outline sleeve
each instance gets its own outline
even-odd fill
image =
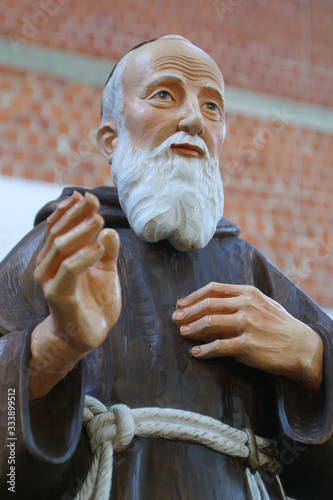
[[[333,467],[333,350],[332,346],[333,332],[333,322],[313,301],[271,263],[256,250],[254,257],[255,261],[256,286],[279,303],[293,316],[316,331],[320,336],[324,344],[323,379],[320,395],[316,396],[303,389],[299,385],[285,377],[276,377],[276,389],[279,418],[281,426],[279,436],[280,460],[283,470],[282,475],[284,487],[290,496],[299,500],[312,500],[316,498],[323,500],[328,500],[332,499],[333,483],[332,471]]]
[[[317,332],[324,343],[323,380],[319,397],[304,390],[297,384],[285,377],[278,377],[276,383],[279,414],[283,430],[288,437],[299,442],[315,444],[322,443],[328,440],[333,431],[333,322],[313,301],[271,263],[261,256],[261,265],[266,268],[261,275],[267,276],[265,293],[281,304],[290,314]]]
[[[45,223],[41,223],[20,242],[0,264],[0,368],[1,386],[0,409],[0,441],[1,453],[0,498],[45,499],[59,498],[59,491],[75,491],[84,477],[90,461],[90,452],[83,435],[80,440],[82,428],[82,416],[84,400],[84,372],[81,363],[45,397],[33,402],[28,402],[28,393],[30,350],[30,338],[34,327],[48,315],[48,309],[42,293],[33,280],[34,263],[45,234]],[[74,453],[77,448],[81,448],[85,457],[84,466],[80,465]]]

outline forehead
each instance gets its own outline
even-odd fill
[[[178,74],[183,77],[188,81],[197,85],[212,84],[216,86],[223,92],[224,88],[223,78],[219,69],[214,60],[207,54],[197,47],[185,41],[168,39],[164,39],[149,43],[130,53],[126,65],[123,84],[125,93],[130,92],[136,88],[148,84],[151,79],[165,73],[171,73]]]

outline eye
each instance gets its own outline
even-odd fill
[[[223,118],[223,114],[219,105],[212,101],[209,101],[204,103],[202,107],[206,111],[207,117],[216,120]]]
[[[207,105],[208,109],[212,110],[213,111],[214,111],[218,109],[218,106],[216,104],[212,102],[208,102]]]
[[[150,99],[154,99],[158,98],[165,101],[174,101],[174,99],[170,93],[171,92],[169,92],[165,90],[161,90],[150,97]]]
[[[210,111],[216,113],[221,114],[221,112],[220,108],[216,103],[212,102],[208,102],[203,105]]]

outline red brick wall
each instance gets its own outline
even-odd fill
[[[129,48],[144,40],[171,33],[177,33],[189,38],[196,44],[211,54],[220,66],[228,84],[333,107],[333,51],[333,5],[331,0],[317,0],[313,2],[294,0],[190,0],[143,0],[139,2],[132,0],[101,0],[94,2],[87,0],[42,0],[35,2],[28,0],[2,0],[0,8],[0,36],[15,38],[20,35],[21,41],[97,57],[105,57],[116,60]],[[40,7],[48,2],[53,5],[53,14],[49,15]]]
[[[255,245],[279,267],[323,306],[332,307],[333,245],[332,227],[333,217],[333,170],[332,166],[333,148],[333,135],[304,128],[296,128],[274,120],[268,121],[245,118],[239,114],[228,117],[228,131],[221,160],[225,191],[225,216],[241,225],[243,237]]]
[[[0,8],[0,37],[20,43],[116,60],[129,48],[143,40],[170,33],[177,33],[189,38],[212,55],[221,67],[227,85],[333,108],[333,2],[326,0],[306,3],[294,0],[237,0],[193,1],[182,0],[146,1],[123,0],[91,2],[86,0],[50,0],[48,14],[42,11],[41,3],[24,0],[2,0]],[[302,288],[324,307],[332,307],[333,238],[331,232],[333,205],[332,133],[228,113],[227,138],[221,160],[221,165],[225,188],[225,216],[241,225],[243,237],[253,243],[299,283]],[[102,89],[69,82],[59,78],[0,66],[0,131],[2,139],[0,147],[0,174],[92,187],[111,182],[109,170],[89,136],[98,126],[100,100]]]
[[[98,151],[95,142],[95,133],[99,125],[100,105],[102,90],[39,74],[0,67],[0,95],[7,95],[0,111],[0,129],[3,140],[0,149],[1,158],[0,167],[0,174],[9,175],[44,181],[91,187],[111,182],[110,169]]]

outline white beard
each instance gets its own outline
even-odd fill
[[[120,204],[132,228],[138,237],[145,241],[153,243],[166,239],[179,251],[195,250],[205,247],[212,238],[223,211],[223,189],[218,162],[211,161],[207,147],[203,140],[197,136],[193,137],[183,132],[176,133],[152,151],[137,150],[133,151],[127,131],[123,131],[119,138],[119,142],[111,166],[113,179],[118,191]],[[172,151],[171,144],[185,144],[198,145],[205,153],[204,158],[180,156]]]

